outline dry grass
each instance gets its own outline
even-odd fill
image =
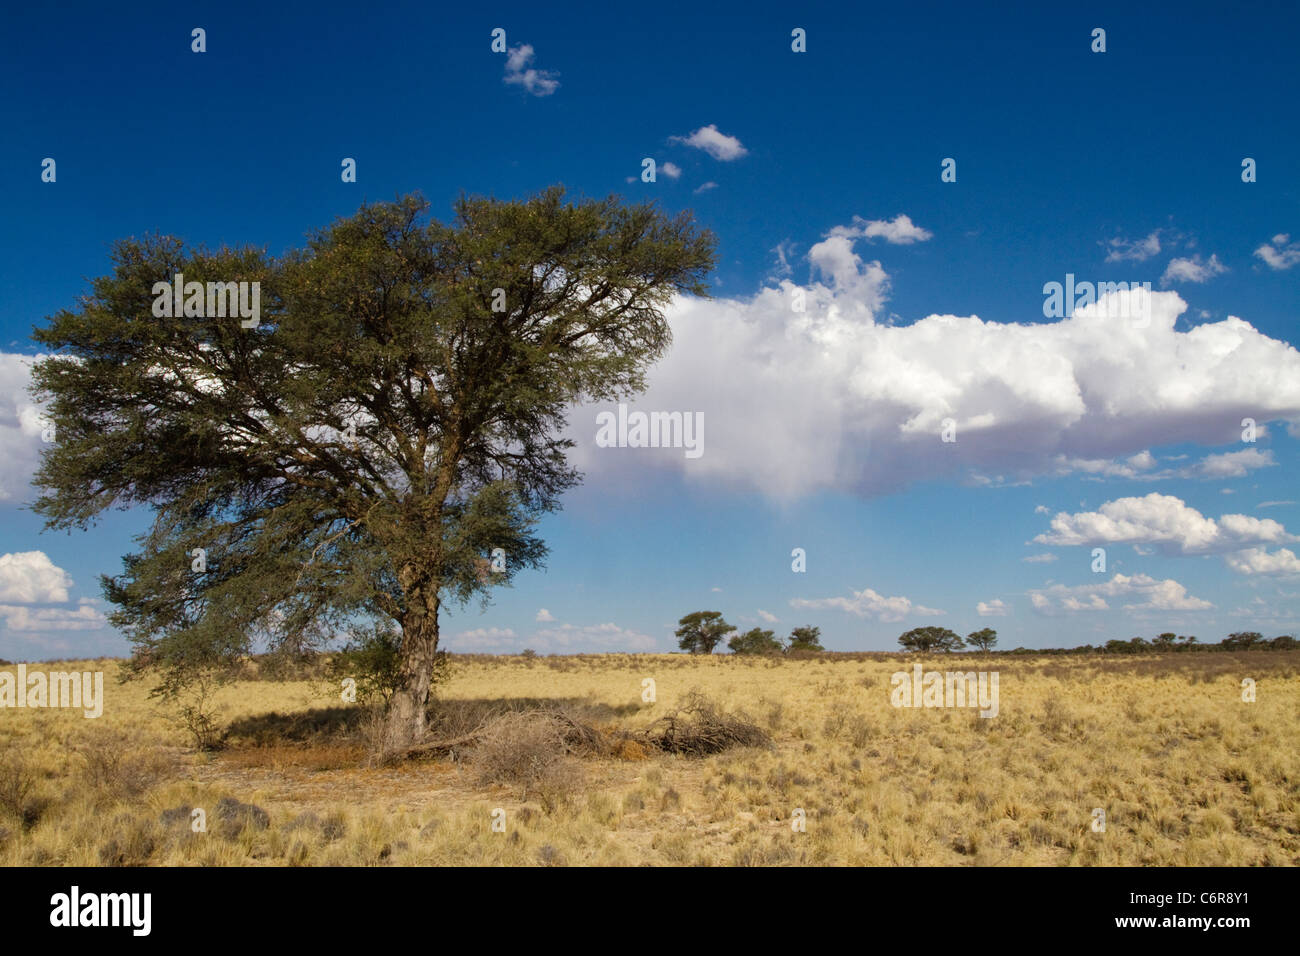
[[[970,709],[891,708],[889,675],[913,663],[899,654],[783,661],[624,655],[553,658],[460,658],[433,716],[433,732],[449,739],[478,733],[479,740],[435,757],[383,764],[369,760],[364,712],[322,682],[241,681],[216,693],[225,748],[202,753],[140,684],[117,685],[115,661],[72,665],[106,671],[104,716],[94,721],[59,710],[6,710],[0,723],[0,863],[8,865],[705,865],[1295,865],[1300,859],[1300,652],[1113,658],[962,657],[962,668],[1000,671],[1000,714],[983,720]],[[657,681],[658,703],[640,701],[644,677]],[[1257,702],[1241,702],[1243,677],[1257,681]],[[1097,807],[1107,815],[1104,833],[1091,829]],[[195,831],[193,810],[203,809],[207,828]],[[807,822],[804,833],[790,827],[797,809]],[[496,810],[504,811],[504,833],[491,827]],[[942,658],[929,658],[926,669],[947,669]]]

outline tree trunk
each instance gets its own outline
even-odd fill
[[[439,636],[437,601],[427,613],[408,616],[402,623],[402,658],[400,672],[401,684],[389,702],[386,720],[385,746],[388,750],[395,751],[416,743],[424,736],[427,725],[426,715]]]

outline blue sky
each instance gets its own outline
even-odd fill
[[[705,451],[596,447],[596,408],[575,410],[570,427],[587,480],[543,526],[550,566],[442,622],[451,650],[670,650],[674,621],[691,610],[717,609],[739,627],[818,625],[832,650],[888,650],[908,627],[997,628],[1001,646],[1060,646],[1176,630],[1214,641],[1235,630],[1293,633],[1300,615],[1300,507],[1294,472],[1300,452],[1300,133],[1293,119],[1300,81],[1292,46],[1300,18],[1292,4],[1233,10],[1201,3],[1137,10],[1092,2],[976,12],[956,5],[661,4],[621,9],[503,5],[463,12],[434,5],[222,4],[6,9],[0,34],[0,212],[0,620],[0,658],[126,652],[126,641],[103,624],[97,575],[114,572],[148,514],[111,512],[84,534],[40,533],[27,482],[42,443],[25,387],[31,328],[84,292],[116,238],[158,231],[207,245],[254,243],[278,254],[361,203],[420,189],[443,218],[460,191],[516,198],[560,181],[578,195],[657,199],[667,210],[689,209],[720,238],[712,300],[673,305],[674,346],[633,408],[703,414]],[[1116,298],[1063,319],[1045,316],[1043,286],[1083,280],[1150,282],[1150,298]],[[357,183],[341,182],[342,158],[357,160]],[[191,52],[192,28],[206,29],[207,52]],[[504,28],[509,53],[491,52],[495,27]],[[1242,441],[1242,417],[1257,419],[1256,441]],[[941,182],[941,161],[956,159],[956,182]],[[43,158],[56,159],[56,182],[41,182]],[[791,51],[793,28],[806,30],[807,52]],[[641,181],[643,158],[656,159],[656,182]],[[1107,570],[1093,572],[1093,547],[1106,548]],[[792,572],[792,549],[806,550],[806,572]],[[1092,52],[1095,27],[1106,29],[1106,52]],[[1245,157],[1255,159],[1256,182],[1241,181]],[[956,424],[956,442],[940,440],[945,418]]]

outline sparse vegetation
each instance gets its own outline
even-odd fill
[[[97,721],[57,710],[11,710],[0,733],[0,865],[730,865],[1294,865],[1300,862],[1299,780],[1300,651],[1263,651],[1254,646],[1234,652],[1048,656],[997,652],[1002,707],[994,720],[960,708],[893,708],[889,675],[911,666],[906,654],[819,654],[805,658],[723,655],[459,656],[428,717],[432,736],[455,746],[373,764],[364,738],[367,704],[344,705],[313,665],[297,680],[269,681],[256,661],[211,696],[225,718],[223,749],[204,752],[139,683],[112,682],[117,662],[101,662],[113,691]],[[658,701],[642,702],[640,680],[657,679]],[[807,833],[791,831],[791,811],[806,810]],[[1107,811],[1105,834],[1088,826],[1097,806]],[[1256,702],[1242,702],[1242,678],[1256,681]],[[206,831],[191,826],[196,808],[206,812]],[[505,833],[490,827],[497,808],[504,811]]]

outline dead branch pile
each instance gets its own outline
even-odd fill
[[[770,737],[742,712],[727,713],[721,710],[709,699],[697,693],[691,693],[676,711],[661,718],[643,732],[646,743],[664,752],[695,756],[701,756],[718,753],[733,747],[770,746]]]
[[[588,724],[566,709],[549,707],[483,715],[473,727],[450,736],[437,737],[406,748],[397,757],[448,756],[456,758],[490,741],[494,751],[508,751],[507,741],[528,739],[534,747],[548,741],[547,749],[566,756],[608,756],[623,752],[627,743],[632,742],[647,750],[691,756],[703,756],[718,753],[733,747],[771,746],[771,738],[743,712],[726,712],[700,693],[690,693],[680,707],[639,731],[602,729]]]

